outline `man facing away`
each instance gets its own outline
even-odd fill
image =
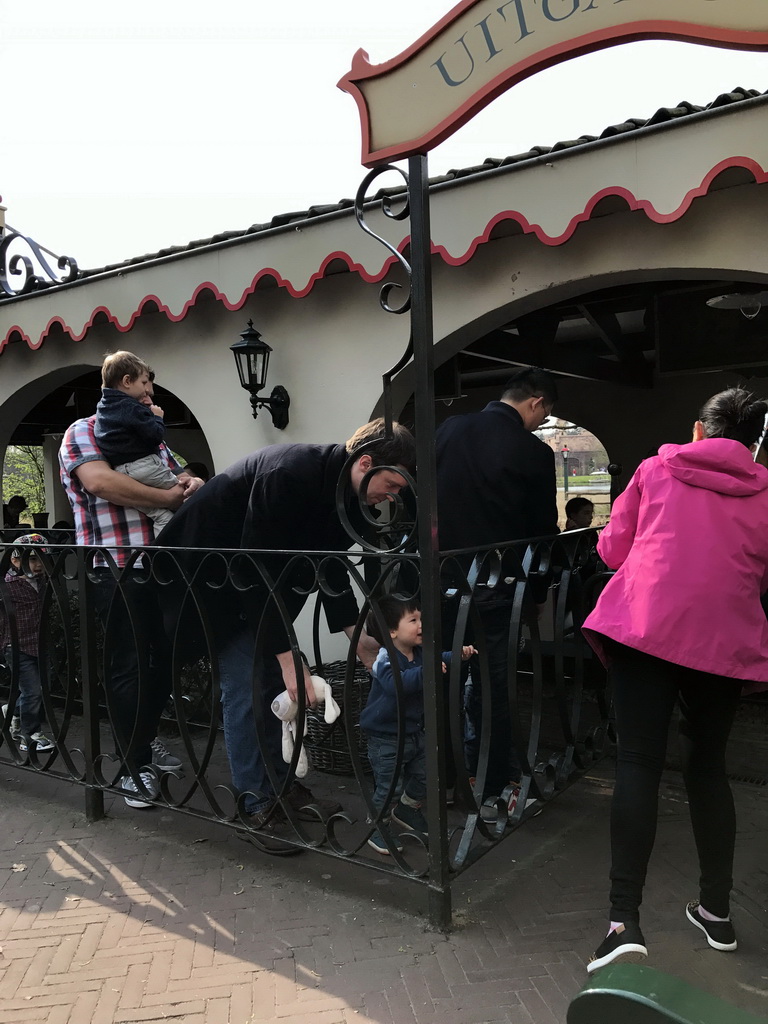
[[[359,499],[373,507],[407,486],[399,470],[411,472],[415,465],[415,441],[408,430],[395,422],[392,436],[388,436],[381,418],[362,427],[344,444],[289,444],[268,446],[246,457],[215,476],[179,510],[157,539],[165,547],[280,551],[346,551],[355,539],[344,529],[336,503],[337,487],[346,460],[359,449],[343,499],[346,515],[358,533],[365,529]],[[232,556],[228,572],[217,554],[207,560],[215,580],[206,575],[205,555],[201,553],[191,567],[202,581],[196,596],[204,604],[210,626],[212,651],[218,662],[226,748],[234,787],[242,799],[243,820],[258,828],[278,828],[286,822],[266,765],[282,787],[288,769],[282,759],[280,723],[269,710],[272,700],[284,689],[296,702],[299,685],[305,687],[307,705],[314,704],[314,692],[306,664],[298,679],[288,631],[315,585],[315,572],[306,559],[292,559],[289,554],[244,557]],[[351,639],[359,613],[345,566],[330,559],[322,567],[326,586],[319,591],[331,632],[344,631]],[[318,798],[295,780],[283,796],[300,820],[318,821],[316,809],[324,818],[340,809],[338,803]],[[359,658],[370,670],[380,645],[363,630],[356,650]],[[275,581],[280,577],[279,594],[283,615],[251,566],[256,563],[264,567]],[[259,750],[256,720],[261,716],[267,750]],[[254,711],[254,693],[261,707]]]
[[[140,572],[129,566],[132,548],[144,548],[154,543],[153,521],[139,510],[139,506],[177,509],[185,498],[202,485],[202,481],[182,472],[164,443],[158,450],[167,466],[178,473],[177,484],[169,489],[152,487],[113,469],[95,441],[95,415],[75,421],[65,432],[59,454],[61,479],[73,512],[77,544],[107,548],[122,574],[118,582],[103,556],[96,555],[92,575],[96,609],[105,629],[105,642],[109,655],[105,685],[116,746],[127,773],[120,781],[129,807],[144,808],[150,806],[146,799],[159,796],[156,770],[178,769],[182,763],[166,751],[156,739],[157,725],[170,693],[171,681],[169,651],[157,598],[151,587],[138,579]],[[149,373],[143,400],[151,404],[153,384]]]
[[[544,369],[526,367],[511,376],[499,400],[491,402],[480,412],[448,418],[438,429],[436,438],[437,496],[440,547],[442,551],[487,546],[558,533],[554,452],[533,434],[550,415],[557,396],[556,379]],[[514,810],[522,768],[513,744],[507,688],[508,641],[514,589],[501,581],[495,586],[487,586],[487,569],[475,591],[475,604],[480,615],[488,660],[492,720],[487,772],[482,797],[491,801],[512,783],[509,810]],[[481,742],[482,693],[476,669],[466,702],[465,760],[470,776],[476,776]],[[445,613],[446,646],[450,646],[456,614],[455,602]],[[459,563],[468,572],[472,559],[468,556]],[[484,817],[495,818],[495,807],[488,806]],[[470,637],[479,648],[483,637]]]

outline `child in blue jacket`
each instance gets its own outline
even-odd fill
[[[407,831],[427,832],[427,822],[421,810],[422,801],[426,795],[426,765],[423,722],[423,670],[421,613],[416,601],[385,597],[378,602],[378,610],[389,632],[390,646],[382,646],[372,669],[373,681],[367,703],[360,717],[360,725],[367,737],[369,759],[374,775],[373,805],[380,811],[385,805],[393,779],[398,774],[391,797],[399,798],[388,820]],[[383,819],[379,827],[368,840],[368,845],[380,854],[389,855],[392,849],[403,849],[389,832],[387,820]],[[369,634],[383,644],[384,640],[375,612],[371,612],[366,623]],[[391,660],[391,651],[395,654],[401,685],[399,710],[395,668]],[[397,761],[398,734],[401,729],[404,733],[402,762]],[[472,646],[462,647],[462,660],[467,660],[476,651]],[[444,672],[450,662],[450,651],[442,654]]]

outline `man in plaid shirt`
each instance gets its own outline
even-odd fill
[[[96,607],[105,629],[105,645],[110,654],[105,681],[108,705],[118,752],[128,773],[120,781],[128,806],[140,808],[151,806],[146,800],[160,794],[156,770],[180,767],[180,762],[168,754],[155,738],[160,716],[170,695],[171,681],[170,651],[156,594],[149,584],[141,583],[140,561],[132,550],[154,544],[153,522],[136,508],[140,505],[176,509],[203,481],[183,473],[165,445],[160,448],[161,457],[179,476],[179,484],[169,489],[149,487],[111,467],[96,445],[94,433],[95,415],[72,423],[65,433],[59,453],[61,479],[73,511],[77,543],[105,548],[123,571],[117,580],[102,553],[94,556],[94,595]],[[153,385],[149,381],[145,400],[152,399]]]

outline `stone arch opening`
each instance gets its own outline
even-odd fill
[[[768,285],[767,275],[747,270],[679,268],[609,272],[587,278],[552,283],[548,288],[492,309],[440,337],[435,344],[437,422],[457,413],[473,412],[499,396],[507,377],[520,365],[539,365],[552,371],[559,378],[560,400],[554,413],[601,438],[611,462],[623,465],[623,481],[650,449],[669,440],[686,441],[697,408],[710,393],[738,382],[753,381],[764,390],[763,378],[768,378],[768,348],[764,343],[768,308],[750,320],[739,311],[708,307],[708,300],[722,294],[759,291]],[[413,377],[410,365],[394,381],[393,408],[405,422],[413,422]],[[437,378],[453,382],[453,393],[439,392]]]
[[[66,428],[77,419],[93,414],[100,395],[101,381],[100,367],[86,363],[59,367],[26,383],[0,405],[0,451],[5,465],[5,454],[10,446],[28,446],[41,449],[44,468],[45,511],[38,514],[37,527],[43,528],[61,520],[71,520],[71,510],[59,481],[58,466],[58,448]],[[158,380],[155,385],[156,402],[165,410],[166,442],[186,462],[203,462],[213,474],[215,470],[209,445],[194,413]],[[3,483],[4,502],[11,495]]]

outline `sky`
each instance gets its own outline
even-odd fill
[[[74,257],[82,268],[91,268],[270,220],[273,215],[352,197],[366,172],[360,162],[360,125],[354,100],[335,87],[359,47],[377,64],[398,54],[453,7],[449,0],[141,0],[124,3],[95,0],[0,0],[0,71],[3,83],[3,112],[0,133],[0,193],[9,225],[56,253]],[[590,133],[631,117],[645,118],[684,99],[703,105],[738,86],[768,91],[768,55],[667,42],[641,42],[590,54],[542,72],[509,90],[429,155],[430,175]]]

